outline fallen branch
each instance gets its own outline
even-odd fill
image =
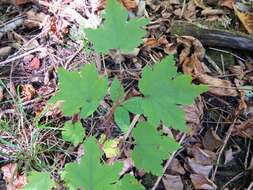
[[[192,36],[196,38],[201,41],[201,42],[204,46],[219,47],[220,47],[239,50],[244,51],[253,52],[253,38],[248,35],[237,32],[231,32],[215,29],[207,29],[197,25],[183,21],[175,21],[172,25],[170,30],[172,35],[185,36]]]

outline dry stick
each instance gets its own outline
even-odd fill
[[[251,182],[251,183],[247,189],[248,190],[252,190],[253,186],[253,182]]]
[[[46,48],[39,47],[37,48],[36,48],[24,53],[12,58],[8,59],[7,59],[4,61],[0,62],[0,66],[4,65],[5,64],[10,63],[14,61],[22,58],[33,53],[37,52],[41,52],[46,50]]]
[[[158,186],[161,180],[167,169],[171,163],[174,157],[177,152],[178,151],[176,151],[172,153],[170,157],[167,161],[163,169],[163,175],[159,176],[156,181],[154,185],[151,190],[156,190],[156,189]],[[179,142],[179,144],[181,144],[185,138],[186,136],[186,134],[184,134],[181,138]]]
[[[80,46],[76,52],[68,59],[64,65],[64,68],[67,69],[68,67],[68,66],[72,60],[76,57],[79,52],[81,52],[82,48],[83,50],[83,45],[80,45]]]
[[[218,164],[217,163],[216,165],[211,179],[213,182],[218,168],[218,165],[219,163],[222,155],[226,146],[231,135],[235,125],[236,117],[233,122],[230,127],[229,126],[228,132],[225,138],[224,143],[218,155],[217,161]]]
[[[135,115],[135,116],[132,121],[127,132],[124,136],[124,140],[126,140],[130,135],[134,127],[138,121],[140,117],[140,115],[139,114]]]

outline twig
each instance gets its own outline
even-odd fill
[[[132,121],[127,132],[124,136],[124,140],[126,140],[130,135],[134,127],[138,121],[140,117],[139,113],[137,116],[136,114]]]
[[[80,45],[80,46],[76,52],[68,59],[64,65],[64,68],[67,69],[69,64],[77,55],[83,48],[83,45]]]
[[[214,177],[215,178],[219,163],[220,163],[220,160],[226,146],[231,135],[234,128],[236,119],[234,119],[233,123],[231,125],[228,130],[228,132],[225,138],[224,143],[218,155],[217,162],[216,166],[215,167],[214,172],[213,172],[211,180],[214,181]]]
[[[4,65],[5,64],[10,63],[14,61],[22,58],[33,53],[37,52],[41,52],[46,50],[46,48],[39,47],[37,48],[36,48],[24,53],[12,58],[8,59],[7,59],[4,61],[0,62],[0,66]]]
[[[156,189],[158,186],[161,180],[167,169],[171,163],[177,152],[178,151],[176,151],[172,153],[170,157],[167,161],[163,169],[163,175],[159,176],[156,181],[154,185],[151,190],[156,190]],[[179,144],[181,144],[185,138],[186,136],[186,134],[184,134],[181,138],[179,142]]]
[[[253,182],[251,182],[251,183],[247,189],[248,190],[252,190],[253,186]]]
[[[0,40],[4,34],[9,32],[15,29],[21,25],[22,25],[24,20],[24,16],[21,16],[17,17],[5,23],[0,25]]]

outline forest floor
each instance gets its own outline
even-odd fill
[[[110,80],[115,76],[121,81],[126,91],[132,96],[139,94],[136,83],[144,66],[158,62],[167,55],[175,54],[178,71],[192,76],[194,84],[208,84],[210,90],[198,97],[193,105],[184,108],[189,133],[186,134],[172,129],[166,129],[166,132],[174,136],[177,141],[181,140],[182,148],[173,155],[163,177],[159,178],[140,171],[135,171],[131,162],[127,157],[125,163],[129,171],[133,171],[146,189],[178,190],[203,189],[253,190],[253,54],[253,8],[252,3],[242,2],[237,3],[233,0],[121,0],[129,12],[129,17],[148,17],[151,21],[146,27],[147,33],[142,44],[132,53],[128,55],[101,55],[90,50],[91,44],[85,40],[85,33],[80,21],[85,21],[86,26],[98,26],[101,21],[101,12],[104,8],[105,1],[93,0],[61,0],[29,1],[24,0],[4,1],[0,0],[0,169],[0,189],[19,189],[27,182],[26,173],[32,170],[43,171],[50,171],[55,181],[59,180],[59,172],[63,169],[65,164],[80,158],[82,149],[64,141],[59,130],[67,121],[80,119],[76,118],[65,117],[57,106],[46,108],[48,99],[54,95],[58,88],[57,68],[62,67],[68,70],[76,70],[88,63],[96,63],[97,69],[100,74],[107,73]],[[106,98],[95,115],[81,120],[86,129],[86,133],[98,136],[110,127],[111,129],[109,136],[116,137],[121,135],[114,121],[109,123],[104,120],[106,114],[105,110],[110,110],[111,104]],[[47,129],[43,129],[44,125],[51,126]],[[61,184],[57,189],[65,189]]]

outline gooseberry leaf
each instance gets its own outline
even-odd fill
[[[145,29],[142,28],[148,24],[148,20],[143,18],[134,18],[127,21],[128,16],[128,12],[118,1],[114,0],[107,0],[107,4],[105,10],[105,14],[104,16],[105,20],[103,24],[99,28],[95,29],[86,29],[85,31],[88,39],[92,41],[94,45],[95,51],[102,53],[108,53],[110,49],[119,49],[123,53],[129,53],[135,48],[142,43],[142,39],[146,33]]]
[[[194,99],[199,95],[204,92],[208,90],[207,86],[203,85],[196,85],[192,84],[192,80],[191,76],[189,76],[177,73],[177,69],[175,65],[174,66],[175,62],[172,56],[168,56],[159,63],[155,64],[153,68],[147,66],[143,69],[142,76],[139,82],[139,90],[143,93],[144,97],[142,103],[142,107],[144,114],[148,119],[149,122],[155,126],[156,126],[162,121],[165,126],[169,127],[173,127],[182,131],[186,131],[185,124],[185,120],[184,111],[182,110],[182,106],[194,103]]]
[[[124,134],[125,133],[127,132],[130,125],[130,119],[129,112],[125,109],[123,109],[125,108],[120,106],[118,107],[117,107],[114,114],[114,118],[115,122]]]
[[[58,69],[59,81],[59,91],[50,99],[49,103],[54,103],[58,101],[62,101],[63,103],[61,109],[66,116],[71,116],[75,114],[80,112],[81,117],[85,118],[92,114],[95,111],[106,94],[108,85],[107,78],[105,77],[99,77],[94,64],[90,64],[84,66],[79,72],[73,71],[67,71],[62,68]]]
[[[175,151],[180,148],[180,145],[173,139],[166,136],[161,136],[161,135],[154,126],[146,122],[140,122],[142,123],[138,123],[136,128],[134,128],[132,134],[136,144],[134,149],[132,153],[132,158],[136,167],[143,170],[147,172],[151,172],[153,175],[160,176],[163,174],[163,169],[162,164],[163,160],[167,159],[169,155],[169,153],[171,153]]]
[[[47,172],[42,172],[32,171],[28,176],[28,184],[27,184],[21,189],[24,190],[51,190],[55,185],[54,181],[51,178],[49,173]]]
[[[77,189],[79,188],[87,190],[105,190],[112,189],[113,184],[118,180],[120,172],[122,168],[122,163],[116,163],[111,166],[102,164],[100,160],[102,156],[102,153],[99,148],[94,137],[90,137],[85,141],[84,146],[85,154],[81,159],[80,163],[72,163],[66,164],[62,177],[68,186],[72,189]]]
[[[80,143],[81,143],[83,139],[85,134],[84,135],[85,131],[84,128],[83,128],[81,123],[79,122],[74,123],[74,124],[71,122],[66,122],[64,125],[62,132],[62,136],[64,140],[71,143],[75,146],[76,146]]]
[[[114,78],[114,79],[111,85],[110,92],[111,98],[113,101],[114,102],[121,100],[123,100],[124,96],[124,89],[120,82],[117,78]]]
[[[144,186],[139,183],[135,177],[130,175],[131,174],[126,174],[128,175],[124,175],[124,176],[120,181],[116,183],[113,190],[145,190]]]

